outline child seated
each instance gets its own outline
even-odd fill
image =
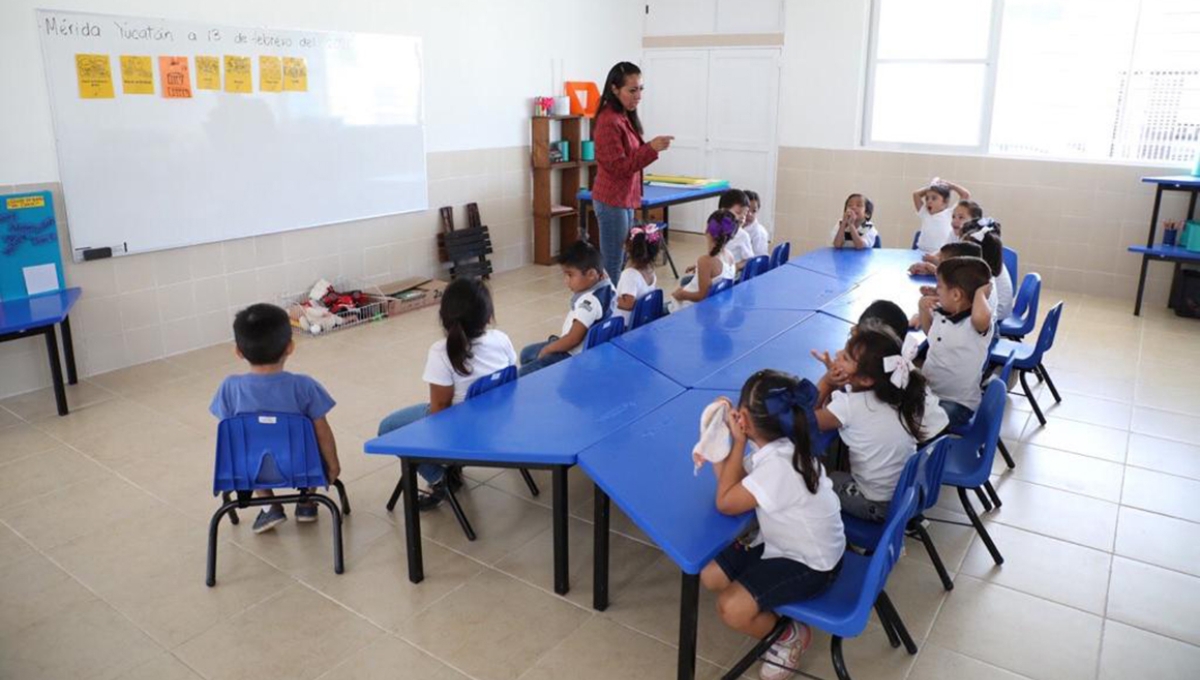
[[[910,275],[917,276],[936,276],[937,267],[943,260],[955,257],[982,257],[982,249],[976,241],[970,240],[950,242],[944,245],[935,253],[925,255],[922,262],[913,263],[908,270]]]
[[[920,229],[916,248],[928,254],[936,252],[941,246],[950,241],[953,232],[951,227],[952,211],[948,209],[951,191],[956,192],[961,200],[969,200],[970,192],[963,187],[934,177],[930,184],[915,191],[912,196],[915,208],[920,219]]]
[[[557,260],[561,268],[565,284],[573,294],[569,304],[569,311],[565,318],[560,336],[551,336],[546,342],[534,343],[523,348],[520,354],[521,366],[520,375],[524,376],[577,354],[581,351],[588,332],[592,325],[611,316],[614,307],[615,291],[604,270],[600,252],[585,241],[576,241],[561,252]]]
[[[731,211],[719,209],[709,216],[706,228],[707,252],[699,257],[696,264],[693,268],[696,273],[692,278],[681,281],[682,286],[674,291],[668,305],[671,311],[681,309],[692,303],[705,299],[712,284],[721,279],[733,280],[736,276],[736,266],[725,247],[738,229],[738,218]]]
[[[1013,308],[1014,296],[1012,280],[1004,264],[1003,257],[1003,245],[1000,235],[1000,223],[990,218],[984,218],[967,223],[962,231],[965,239],[979,243],[981,250],[981,256],[991,269],[993,276],[993,286],[990,302],[994,312],[996,322],[1002,321],[1010,316]]]
[[[983,217],[982,209],[977,202],[961,199],[952,212],[951,225],[953,236],[948,243],[956,243],[963,240],[963,227],[969,222]],[[910,274],[922,274],[933,275],[940,258],[938,253],[927,253],[922,256],[922,263],[928,263],[929,267],[919,267],[919,263],[910,268]]]
[[[510,338],[500,330],[488,328],[494,317],[492,297],[488,288],[481,280],[461,278],[449,283],[440,302],[439,317],[445,338],[434,342],[429,349],[422,379],[429,385],[429,402],[414,405],[392,413],[381,421],[377,431],[380,436],[464,401],[471,386],[476,380],[516,364],[517,356]],[[418,464],[418,473],[430,486],[429,492],[420,491],[418,509],[429,510],[445,500],[447,483],[457,489],[462,483],[459,475],[449,475],[446,466],[429,463]]]
[[[746,221],[742,228],[749,234],[752,250],[754,256],[770,255],[770,231],[759,219],[759,212],[761,205],[759,195],[753,190],[744,190],[749,203],[746,215]]]
[[[286,311],[274,305],[259,303],[241,310],[235,317],[233,328],[237,356],[250,364],[249,373],[229,376],[221,383],[210,405],[210,412],[219,419],[226,419],[237,415],[264,412],[299,414],[312,420],[318,445],[329,483],[335,481],[341,473],[334,436],[326,415],[336,403],[316,380],[308,376],[284,371],[284,364],[295,348],[290,319]],[[262,533],[275,527],[288,519],[281,504],[273,504],[259,513],[253,526],[254,533]],[[297,522],[313,522],[317,520],[316,502],[299,503],[295,509]],[[274,497],[271,489],[255,491],[258,497]]]
[[[873,203],[860,193],[854,193],[849,195],[844,203],[843,215],[835,227],[833,235],[833,248],[852,247],[856,249],[869,249],[875,247],[879,235],[872,222],[873,210]]]
[[[740,272],[746,261],[754,256],[754,252],[751,238],[744,226],[747,221],[750,201],[747,194],[743,191],[738,189],[729,189],[721,194],[718,205],[718,209],[725,209],[734,215],[737,221],[737,228],[725,247],[726,254]]]
[[[897,481],[909,457],[916,452],[918,444],[944,428],[947,421],[919,370],[911,364],[917,343],[915,336],[903,343],[890,328],[875,319],[859,324],[818,385],[817,423],[822,430],[836,429],[849,450],[850,472],[830,472],[834,487],[844,511],[856,517],[875,522],[885,521]]]
[[[732,450],[726,459],[713,465],[717,478],[716,507],[721,513],[735,516],[755,509],[760,532],[749,546],[736,540],[702,570],[700,578],[706,588],[717,593],[720,618],[733,629],[760,639],[772,630],[779,618],[772,610],[780,605],[816,597],[833,583],[840,570],[846,543],[839,504],[830,480],[812,451],[806,414],[800,403],[799,381],[792,376],[768,369],[753,374],[743,386],[736,409],[731,404],[727,422],[732,438]],[[789,677],[812,640],[812,632],[804,623],[792,622],[764,656],[760,678],[778,680]],[[747,458],[748,440],[758,448]]]
[[[662,236],[654,223],[643,226],[633,227],[625,244],[626,254],[626,264],[616,287],[616,314],[623,318],[627,329],[629,328],[634,308],[637,302],[641,297],[657,288],[655,265],[658,254]]]
[[[856,324],[851,326],[849,338],[853,338],[860,327],[872,322],[881,324],[888,328],[903,342],[910,328],[910,321],[902,309],[895,303],[889,300],[880,299],[873,302],[862,312]],[[827,371],[833,370],[835,363],[828,351],[819,351],[813,348],[809,353],[824,365]]]
[[[981,400],[981,379],[994,331],[991,311],[987,303],[991,285],[991,272],[986,262],[976,257],[951,257],[938,265],[936,294],[923,297],[919,305],[919,322],[928,339],[929,348],[922,372],[949,417],[951,426],[963,425],[971,419]]]

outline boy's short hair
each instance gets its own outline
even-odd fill
[[[965,294],[968,300],[973,300],[978,289],[988,284],[992,278],[991,271],[986,262],[978,257],[952,257],[942,261],[937,268],[937,274],[947,287],[962,290]]]
[[[738,189],[729,189],[721,193],[719,200],[718,208],[727,210],[737,205],[749,206],[749,200],[746,193],[742,190]]]
[[[909,319],[901,307],[889,300],[880,299],[870,304],[859,317],[857,325],[861,326],[869,322],[880,323],[895,332],[898,338],[903,339],[909,330]]]
[[[939,250],[939,254],[944,258],[965,257],[973,257],[982,258],[982,247],[976,242],[972,241],[963,241],[944,244]]]
[[[561,251],[556,260],[559,265],[575,269],[585,273],[590,270],[595,270],[603,273],[603,260],[600,251],[584,240],[578,240]]]
[[[269,365],[278,363],[284,356],[292,339],[292,328],[288,313],[280,307],[265,303],[257,303],[238,312],[233,323],[233,329],[236,346],[243,357],[252,365]]]
[[[928,190],[937,193],[945,200],[949,201],[951,190],[947,185],[939,183],[940,184],[934,184],[929,186]]]
[[[748,201],[753,201],[753,202],[761,204],[761,202],[758,192],[751,190],[747,189],[743,191]]]

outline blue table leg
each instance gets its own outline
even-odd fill
[[[62,336],[63,353],[65,359],[67,375],[67,382],[72,385],[78,384],[78,381],[69,316],[64,318],[60,325]]]
[[[609,578],[608,569],[609,565],[610,521],[610,499],[599,487],[595,485],[594,496],[594,577],[593,608],[599,611],[606,611],[609,601],[608,594]]]
[[[50,365],[52,381],[58,414],[63,417],[68,414],[68,408],[57,342],[57,337],[53,325],[48,325],[43,332],[45,338]]]
[[[568,466],[559,466],[553,467],[552,474],[554,561],[554,589],[557,594],[564,595],[569,591],[568,519],[567,476]]]
[[[402,458],[404,491],[403,496],[409,581],[413,583],[420,583],[424,579],[423,568],[423,561],[420,530],[420,515],[417,505],[418,498],[417,481],[417,464],[410,458]]]
[[[679,680],[694,680],[697,648],[699,589],[700,585],[699,574],[682,573],[680,622],[679,647],[677,666],[678,670],[677,676]]]

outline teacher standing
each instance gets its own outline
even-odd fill
[[[642,170],[656,160],[660,152],[669,148],[673,136],[658,136],[647,142],[643,141],[643,129],[636,110],[643,91],[640,68],[629,62],[620,62],[611,68],[606,79],[592,131],[598,170],[591,193],[600,233],[600,245],[608,278],[615,284],[620,275],[625,241],[633,222],[633,210],[641,206]]]

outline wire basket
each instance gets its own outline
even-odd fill
[[[360,290],[365,299],[364,304],[351,309],[347,309],[322,315],[317,312],[304,312],[304,304],[310,300],[308,292],[281,296],[280,303],[283,308],[288,311],[293,327],[306,334],[315,336],[334,332],[386,319],[389,312],[389,300],[377,286],[354,279],[339,277],[330,282],[335,291],[347,293]]]

